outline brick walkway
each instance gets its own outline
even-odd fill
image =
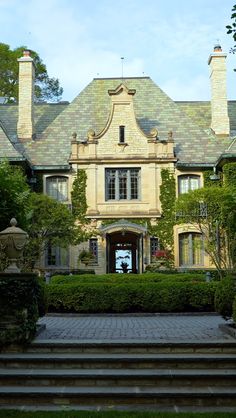
[[[122,341],[136,340],[143,341],[158,341],[163,342],[167,341],[196,342],[234,341],[236,340],[224,333],[217,326],[225,322],[219,315],[199,315],[195,314],[185,315],[107,315],[49,315],[39,320],[39,324],[45,324],[46,328],[36,337],[36,341],[45,340],[84,340],[99,341],[103,340]]]

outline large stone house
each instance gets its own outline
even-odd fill
[[[56,104],[33,104],[34,86],[34,63],[27,50],[19,61],[19,100],[17,105],[0,104],[0,158],[19,164],[23,163],[28,167],[29,181],[34,182],[40,175],[43,181],[43,192],[71,206],[71,192],[73,183],[79,169],[86,174],[86,197],[88,226],[95,232],[87,242],[67,250],[55,247],[49,248],[40,267],[47,269],[78,269],[78,255],[81,249],[90,249],[94,256],[92,264],[97,273],[122,271],[121,260],[128,260],[127,271],[142,272],[161,248],[160,237],[151,234],[148,225],[156,225],[163,215],[160,198],[161,172],[167,168],[176,180],[176,195],[204,186],[203,172],[210,169],[216,173],[225,161],[236,160],[236,101],[227,101],[226,82],[226,54],[217,45],[209,58],[212,102],[174,102],[148,77],[120,78],[95,78],[71,103],[63,102]],[[194,228],[187,225],[177,225],[173,227],[175,267],[206,268],[210,266],[208,258],[200,246],[193,245],[202,238]]]

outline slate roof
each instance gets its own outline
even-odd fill
[[[17,151],[12,144],[9,139],[1,122],[0,120],[0,143],[1,145],[0,150],[1,148],[0,156],[0,160],[5,159],[7,159],[11,161],[21,161],[25,159],[22,155],[22,154]]]
[[[229,138],[216,138],[210,129],[210,102],[174,102],[148,77],[122,79],[118,78],[95,79],[69,104],[43,104],[35,106],[35,123],[37,137],[35,141],[26,142],[22,144],[17,143],[16,129],[17,119],[17,105],[0,105],[0,120],[3,124],[5,132],[11,142],[12,147],[22,153],[30,162],[34,168],[52,167],[59,168],[68,167],[68,160],[70,156],[72,133],[76,132],[78,141],[84,140],[87,136],[87,131],[92,128],[98,134],[104,128],[109,117],[111,100],[108,94],[108,89],[114,89],[122,82],[127,88],[136,90],[134,97],[134,107],[137,121],[143,131],[148,134],[153,127],[158,129],[160,139],[167,139],[168,133],[172,129],[175,143],[175,151],[179,164],[196,166],[201,165],[213,165],[225,150],[230,150],[235,153],[236,144]],[[236,133],[236,102],[229,102],[229,111],[232,133]],[[3,151],[2,138],[0,144],[0,156]]]

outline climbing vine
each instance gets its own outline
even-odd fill
[[[85,224],[89,223],[89,221],[86,217],[87,208],[86,191],[87,175],[85,170],[83,169],[79,169],[78,171],[72,187],[71,197],[72,203],[72,212],[75,217],[79,220],[80,224]]]
[[[236,187],[236,163],[226,163],[223,168],[224,182],[225,186],[229,186]]]
[[[173,253],[174,239],[173,232],[173,228],[175,224],[175,207],[176,189],[176,185],[174,175],[167,169],[162,169],[161,172],[162,183],[160,187],[160,200],[162,208],[162,217],[155,226],[150,226],[150,232],[153,236],[157,236],[160,240],[161,243],[164,248],[168,248]]]
[[[213,170],[207,170],[203,172],[204,183],[204,187],[213,187],[215,186],[220,187],[222,186],[223,176],[222,172],[217,171],[217,176],[220,178],[217,180],[212,181],[211,176],[215,174],[214,173]]]

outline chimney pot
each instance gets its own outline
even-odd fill
[[[31,55],[31,51],[27,49],[23,51],[23,57],[30,57]]]
[[[214,47],[214,52],[222,52],[222,48],[220,44],[218,42]]]

